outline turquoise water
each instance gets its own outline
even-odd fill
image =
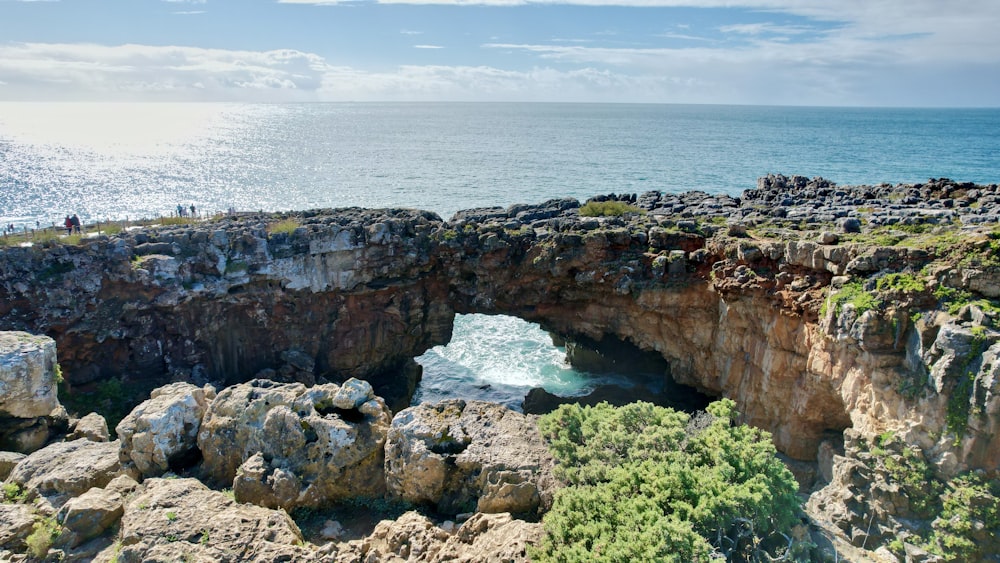
[[[70,212],[87,221],[167,215],[180,203],[207,212],[229,208],[275,210],[354,206],[377,207],[400,206],[432,210],[446,218],[459,209],[619,192],[703,190],[736,194],[755,185],[756,178],[771,172],[825,177],[841,184],[922,181],[935,176],[980,183],[1000,183],[1000,110],[792,108],[767,107],[581,104],[313,104],[289,105],[195,104],[0,104],[0,224],[22,226],[57,223]],[[541,329],[514,319],[472,316],[458,318],[453,345],[424,355],[425,379],[420,395],[426,399],[458,395],[514,403],[529,386],[542,385],[555,393],[580,394],[597,381],[569,369]]]

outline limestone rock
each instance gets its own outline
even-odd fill
[[[47,416],[58,406],[56,372],[56,342],[47,336],[37,336],[23,332],[0,332],[0,417],[9,417],[27,419]]]
[[[55,419],[65,419],[65,414],[57,399],[57,370],[55,341],[45,336],[37,336],[24,332],[0,332],[0,450],[9,450],[24,453],[30,453],[42,447],[50,438],[50,427],[57,423]]]
[[[303,541],[301,533],[287,513],[235,502],[222,493],[211,490],[195,479],[168,479],[152,478],[145,481],[141,490],[127,501],[122,520],[120,562],[125,563],[145,561],[175,561],[181,553],[189,554],[188,560],[225,563],[252,561],[305,561],[312,557],[311,550],[296,546]]]
[[[23,504],[10,504],[0,503],[0,548],[11,549],[17,551],[23,551],[24,541],[31,533],[35,519],[35,513],[31,506]]]
[[[97,488],[93,488],[80,496],[69,500],[62,508],[56,517],[66,530],[58,538],[58,544],[70,548],[75,547],[88,540],[99,536],[115,522],[120,519],[124,512],[122,495],[113,491]]]
[[[381,495],[384,491],[383,448],[391,419],[389,410],[367,382],[351,379],[342,385],[326,384],[308,388],[301,384],[280,384],[263,379],[230,387],[221,392],[206,412],[198,438],[206,474],[218,483],[232,485],[238,500],[273,507],[317,506],[340,498]]]
[[[15,483],[25,488],[31,495],[76,497],[95,487],[103,487],[122,471],[118,456],[119,442],[92,442],[87,439],[52,444],[29,455],[14,468],[7,480],[8,483]]]
[[[386,480],[389,493],[411,502],[432,504],[440,511],[453,514],[466,511],[532,513],[545,510],[550,504],[555,482],[551,474],[552,460],[538,430],[535,417],[514,412],[496,404],[450,400],[434,405],[423,404],[400,411],[393,420],[386,445]]]
[[[106,421],[104,417],[97,413],[89,413],[72,425],[67,440],[85,439],[97,442],[106,442],[110,440],[110,435]]]
[[[437,561],[453,561],[459,563],[475,563],[481,561],[511,562],[528,562],[526,546],[536,544],[541,540],[544,531],[542,524],[513,519],[509,513],[493,514],[477,513],[462,525],[454,536],[449,539],[442,548],[437,557]]]
[[[370,536],[342,544],[332,544],[326,548],[329,552],[324,559],[344,563],[360,561],[386,563],[435,563],[449,561],[468,563],[488,562],[507,562],[514,563],[527,562],[526,545],[538,542],[543,532],[542,525],[513,519],[510,514],[476,514],[456,531],[437,525],[425,516],[415,512],[409,512],[394,520],[381,521]]]
[[[7,479],[14,467],[27,456],[21,453],[0,451],[0,479]]]
[[[121,440],[121,462],[126,463],[131,461],[144,476],[158,476],[173,468],[182,467],[196,454],[197,438],[203,416],[210,402],[215,396],[215,390],[210,386],[200,388],[188,383],[174,383],[152,391],[150,399],[140,404],[117,425],[116,430]]]

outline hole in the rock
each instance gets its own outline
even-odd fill
[[[329,415],[336,415],[344,421],[350,423],[362,423],[365,419],[365,415],[357,409],[344,409],[328,405],[317,405],[316,409],[319,414],[324,416]]]
[[[201,452],[196,447],[183,451],[171,457],[167,460],[169,469],[175,473],[180,474],[194,467],[201,462],[202,458]]]
[[[437,346],[415,360],[423,366],[423,374],[412,403],[435,402],[451,398],[481,400],[503,404],[512,409],[535,413],[549,412],[565,401],[595,404],[603,399],[617,405],[642,400],[690,412],[704,408],[712,399],[689,387],[676,384],[669,374],[669,364],[656,353],[643,351],[628,343],[613,339],[597,342],[582,338],[566,341],[547,332],[538,325],[515,317],[499,315],[468,314],[456,316],[452,339],[448,346]]]
[[[467,450],[468,444],[459,442],[453,440],[449,440],[434,444],[429,448],[432,452],[440,455],[453,456],[457,455]],[[450,457],[446,460],[454,464],[454,458]]]

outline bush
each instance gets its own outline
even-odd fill
[[[983,531],[995,538],[1000,526],[1000,484],[997,480],[987,481],[977,474],[967,474],[956,478],[949,484],[947,492],[941,497],[943,507],[940,515],[932,524],[933,531],[928,544],[929,550],[943,556],[946,561],[964,561],[985,560],[982,542],[977,541],[977,535],[981,536]]]
[[[44,558],[48,553],[54,540],[60,535],[61,529],[57,522],[52,518],[48,518],[34,523],[32,532],[25,540],[28,550],[35,558],[40,559]]]
[[[618,408],[603,403],[593,407],[566,405],[540,419],[540,428],[558,462],[555,473],[569,485],[557,493],[553,508],[544,518],[546,537],[530,554],[535,561],[707,561],[713,552],[740,558],[766,549],[768,539],[785,532],[795,523],[798,510],[797,485],[789,470],[775,457],[775,450],[768,433],[733,423],[735,403],[727,399],[710,404],[711,423],[702,430],[687,430],[688,415],[646,403],[637,403]]]
[[[621,216],[627,213],[636,213],[643,214],[644,210],[628,203],[619,201],[602,201],[604,202],[591,201],[580,207],[579,214],[586,217],[615,216]]]

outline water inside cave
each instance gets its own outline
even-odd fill
[[[565,347],[554,345],[551,335],[538,325],[515,317],[498,315],[469,314],[456,316],[452,340],[448,345],[435,347],[416,359],[423,367],[423,376],[413,400],[414,404],[454,398],[495,402],[520,411],[526,394],[532,388],[540,387],[553,394],[564,397],[584,396],[598,388],[608,386],[630,390],[638,385],[654,393],[661,393],[672,383],[663,373],[609,372],[594,373],[575,369],[567,360]]]

